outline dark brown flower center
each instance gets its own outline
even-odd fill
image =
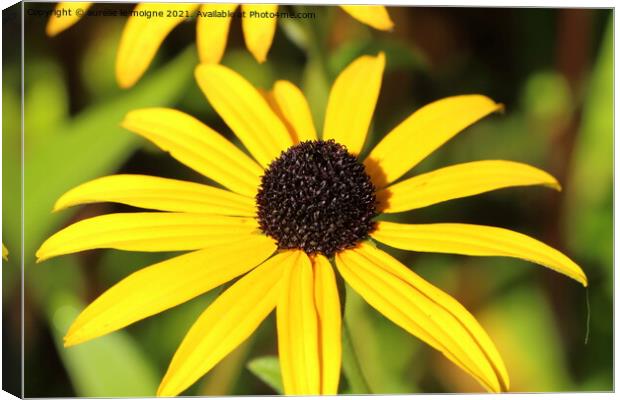
[[[360,241],[366,238],[374,228],[373,218],[377,215],[376,206],[375,188],[361,163],[341,145],[332,140],[326,141],[319,140],[302,142],[286,150],[270,164],[262,178],[262,182],[256,197],[259,224],[262,231],[276,240],[280,249],[301,249],[310,254],[318,253],[331,257],[337,252],[354,246]]]

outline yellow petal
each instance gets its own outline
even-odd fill
[[[299,259],[295,252],[285,252],[275,256],[249,273],[224,292],[207,308],[190,329],[175,354],[157,392],[157,396],[176,396],[191,385],[251,335],[274,308],[280,294],[280,282],[284,269]]]
[[[323,139],[333,139],[337,142],[346,146],[351,153],[356,155],[362,150],[374,111],[380,90],[382,77],[385,65],[385,57],[383,53],[379,53],[376,57],[368,56],[361,56],[354,61],[337,77],[330,91],[326,113],[323,134]]]
[[[178,256],[142,269],[128,276],[101,295],[83,311],[72,324],[65,338],[65,347],[75,345],[125,327],[135,322],[183,303],[228,281],[247,272],[268,258],[277,248],[274,241],[263,235],[249,235],[242,240]]]
[[[295,144],[299,142],[297,135],[292,125],[287,120],[279,106],[276,100],[274,95],[273,90],[269,91],[261,88],[257,88],[258,91],[267,103],[271,109],[286,127],[287,131],[290,136],[293,143]]]
[[[99,248],[110,248],[122,250],[154,252],[161,251],[175,251],[194,250],[232,242],[241,235],[248,235],[257,232],[258,228],[255,218],[229,217],[190,213],[175,213],[142,212],[138,213],[121,213],[104,215],[80,221],[65,228],[53,235],[44,242],[36,253],[39,262],[55,256]]]
[[[509,230],[495,227],[477,225],[450,223],[426,224],[401,224],[381,221],[377,225],[377,229],[370,235],[375,239],[389,246],[401,249],[413,251],[458,254],[478,256],[501,256],[519,258],[545,266],[572,278],[587,286],[587,278],[579,266],[562,253],[537,240],[523,234]]]
[[[54,211],[77,205],[99,202],[116,202],[142,208],[164,211],[169,211],[251,217],[255,215],[255,208],[254,199],[213,187],[196,183],[164,178],[142,175],[112,175],[87,182],[67,192],[58,199],[54,207]]]
[[[242,26],[246,47],[259,63],[265,62],[274,37],[277,24],[277,18],[272,14],[278,11],[278,4],[243,4],[242,9],[245,15],[242,21]],[[263,17],[260,15],[266,15]]]
[[[340,7],[354,18],[363,23],[376,29],[387,31],[392,29],[394,25],[385,6],[350,5],[341,5]]]
[[[372,306],[396,324],[440,351],[449,359],[477,379],[487,390],[497,392],[508,389],[508,378],[503,362],[490,338],[469,312],[454,299],[421,278],[388,254],[365,243],[352,250],[347,250],[336,255],[336,264],[344,279]]]
[[[284,391],[288,395],[318,395],[320,391],[320,374],[318,328],[318,319],[314,296],[314,283],[312,266],[309,259],[304,252],[298,251],[298,259],[296,263],[290,265],[286,272],[282,284],[282,291],[277,307],[278,348]]]
[[[184,164],[235,192],[251,197],[256,194],[264,170],[235,146],[223,137],[193,117],[177,110],[164,108],[146,108],[132,111],[127,114],[122,123],[123,127],[146,138]]]
[[[315,300],[318,317],[318,323],[321,382],[321,394],[332,395],[337,394],[340,375],[342,347],[341,342],[341,311],[339,297],[334,272],[330,263],[324,256],[316,255],[310,259],[313,263]]]
[[[57,14],[52,14],[49,19],[46,28],[46,34],[52,37],[67,29],[72,26],[81,19],[84,14],[91,6],[93,2],[61,2],[56,5],[54,12]]]
[[[497,160],[485,160],[454,165],[416,176],[388,187],[378,192],[377,197],[382,205],[382,212],[393,213],[424,207],[445,201],[474,195],[498,189],[517,186],[543,185],[559,190],[560,186],[555,178],[543,171],[528,165],[516,162]]]
[[[280,80],[275,83],[273,90],[273,97],[278,110],[284,119],[292,128],[294,135],[293,141],[298,144],[300,141],[317,140],[317,135],[309,105],[303,93],[299,88],[289,81]]]
[[[385,136],[382,140],[372,151],[364,162],[367,172],[371,177],[376,187],[381,188],[397,179],[462,130],[491,113],[500,110],[503,106],[484,96],[478,95],[464,95],[441,99],[429,104],[415,112]]]
[[[203,15],[197,17],[197,46],[201,63],[219,63],[224,53],[226,47],[230,24],[233,18],[228,16],[208,17],[209,13],[225,13],[234,12],[238,5],[236,4],[229,4],[220,3],[216,4],[202,4],[200,10]]]
[[[133,13],[149,12],[163,14],[149,18],[139,15],[130,16],[122,34],[116,58],[116,76],[119,87],[128,88],[132,86],[139,80],[150,64],[163,41],[172,30],[186,19],[184,15],[192,15],[199,5],[191,3],[140,3],[134,8]],[[170,12],[182,16],[169,16]]]
[[[6,261],[8,261],[8,258],[9,252],[3,242],[2,245],[2,258]]]
[[[246,80],[236,72],[224,66],[212,64],[203,64],[196,67],[195,74],[200,87],[212,106],[261,165],[265,167],[283,151],[293,144],[292,140],[284,124],[273,111],[260,93]]]

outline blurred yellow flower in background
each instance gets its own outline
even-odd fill
[[[2,245],[2,258],[6,261],[8,261],[8,256],[9,252],[3,242]]]
[[[521,163],[499,160],[478,161],[454,165],[395,182],[458,132],[503,107],[481,94],[445,98],[420,108],[387,134],[365,159],[360,159],[381,87],[386,58],[383,54],[359,57],[340,73],[331,88],[321,137],[317,134],[307,101],[299,88],[289,81],[278,81],[265,96],[235,71],[217,64],[201,64],[194,73],[205,96],[252,157],[190,115],[168,108],[137,109],[128,113],[121,125],[154,143],[179,161],[226,188],[143,175],[113,175],[87,182],[67,192],[56,202],[55,209],[96,202],[116,202],[161,212],[116,213],[87,219],[68,226],[44,241],[37,253],[38,260],[102,247],[133,251],[192,251],[134,272],[100,296],[76,318],[65,338],[65,346],[72,346],[104,335],[185,302],[239,276],[198,318],[178,348],[157,393],[168,397],[183,392],[253,333],[270,312],[276,309],[279,357],[285,394],[337,394],[341,361],[341,307],[333,265],[349,285],[386,318],[439,351],[492,392],[509,390],[509,379],[502,358],[484,329],[458,301],[428,282],[376,245],[370,238],[389,246],[413,251],[521,258],[553,269],[587,285],[587,279],[580,267],[560,252],[531,237],[502,228],[467,224],[404,224],[377,220],[381,213],[397,213],[506,187],[538,185],[559,189],[559,183],[548,173]]]
[[[135,16],[130,16],[123,32],[117,53],[116,64],[116,78],[120,87],[129,88],[137,82],[148,68],[163,41],[174,28],[191,16],[197,15],[197,33],[196,38],[200,61],[204,63],[219,63],[226,47],[230,24],[239,5],[219,3],[204,4],[196,3],[139,3],[134,10]],[[239,6],[245,17],[241,18],[245,45],[259,63],[264,62],[271,47],[277,23],[278,4],[243,4]],[[389,30],[394,27],[385,6],[369,6],[347,5],[340,7],[360,22],[379,30]],[[56,6],[56,10],[65,9],[73,10],[70,15],[50,16],[46,31],[49,36],[54,36],[76,23],[88,10],[93,3],[76,3],[62,2]],[[148,18],[138,15],[142,12],[161,12],[163,16]],[[228,16],[213,15],[219,13]],[[75,12],[79,9],[81,15]]]

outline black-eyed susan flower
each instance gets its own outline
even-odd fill
[[[317,134],[304,94],[291,82],[278,81],[266,97],[236,72],[214,63],[197,66],[195,76],[207,99],[243,144],[251,157],[198,120],[174,109],[153,108],[130,111],[121,125],[147,139],[184,164],[220,184],[224,188],[142,175],[113,175],[94,180],[69,191],[56,202],[56,209],[87,203],[107,201],[124,203],[158,212],[117,213],[82,220],[51,236],[37,252],[39,260],[100,247],[137,251],[191,251],[137,271],[106,291],[79,315],[65,336],[66,347],[90,340],[177,305],[239,276],[200,316],[181,343],[157,392],[166,396],[183,392],[243,341],[276,309],[279,353],[284,389],[287,394],[336,394],[341,361],[341,311],[334,266],[347,283],[373,307],[390,320],[439,351],[490,391],[508,390],[510,380],[496,347],[478,322],[459,302],[428,282],[386,252],[373,245],[371,238],[388,246],[415,251],[521,258],[553,269],[587,285],[585,274],[574,262],[560,252],[530,237],[503,228],[464,224],[406,224],[381,221],[381,213],[395,213],[511,186],[543,185],[558,189],[558,182],[546,172],[521,163],[497,160],[462,163],[399,181],[404,174],[464,128],[502,107],[481,94],[445,98],[419,109],[385,136],[363,161],[358,156],[365,141],[381,85],[385,61],[383,54],[359,57],[337,77],[330,92],[322,135]]]
[[[241,17],[244,38],[247,48],[259,63],[265,62],[275,34],[278,8],[278,4],[223,4],[213,3],[209,4],[191,3],[139,3],[134,10],[134,15],[130,16],[123,32],[116,58],[116,78],[120,87],[129,88],[137,82],[147,69],[164,40],[173,29],[188,17],[197,15],[197,34],[196,38],[200,61],[204,63],[219,63],[226,47],[229,28],[235,14]],[[340,7],[360,22],[379,30],[391,30],[393,25],[385,6],[376,6],[344,5]],[[49,19],[46,31],[49,36],[54,36],[76,23],[88,10],[92,3],[71,3],[64,2],[57,5],[56,10],[71,10],[71,13],[53,16]],[[162,13],[147,19],[141,12]]]

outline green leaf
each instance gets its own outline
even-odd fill
[[[278,358],[274,356],[265,356],[256,358],[247,363],[247,367],[250,371],[265,383],[275,390],[279,394],[283,394],[283,386],[282,384],[280,367]]]

